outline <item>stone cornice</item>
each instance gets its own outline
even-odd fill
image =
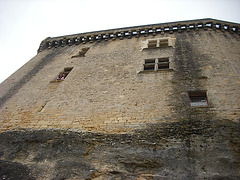
[[[105,30],[92,32],[83,33],[63,36],[47,38],[41,42],[38,52],[55,47],[55,48],[68,45],[70,46],[75,44],[76,45],[83,43],[83,44],[87,43],[91,43],[95,41],[103,41],[111,40],[128,38],[152,35],[168,33],[172,33],[186,31],[188,32],[194,30],[199,30],[201,29],[206,30],[210,28],[214,30],[218,29],[222,31],[228,31],[234,33],[240,34],[239,30],[240,28],[240,24],[212,19],[197,19],[199,20],[182,21],[166,23],[146,25],[122,28]]]

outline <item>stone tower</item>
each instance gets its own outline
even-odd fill
[[[37,52],[39,53],[0,85],[0,138],[3,149],[0,154],[1,160],[0,168],[3,172],[0,177],[20,177],[54,179],[98,179],[116,178],[169,179],[236,178],[240,178],[240,141],[239,128],[240,106],[240,73],[239,24],[211,19],[197,20],[129,27],[50,38],[43,40]],[[16,174],[8,174],[7,170],[11,164],[12,169],[22,169]],[[69,159],[64,162],[63,157]]]

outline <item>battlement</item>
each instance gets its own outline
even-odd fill
[[[176,33],[180,33],[184,31],[188,31],[187,32],[195,30],[194,31],[211,29],[215,30],[228,31],[232,33],[236,33],[239,34],[240,25],[237,23],[233,23],[214,19],[209,18],[205,19],[201,19],[186,21],[173,22],[147,25],[130,27],[120,28],[100,31],[90,32],[70,35],[55,37],[51,37],[47,38],[41,42],[38,52],[40,52],[46,49],[61,47],[68,45],[70,46],[75,44],[76,45],[88,43],[92,43],[96,41],[101,42],[99,41],[104,41],[128,38],[129,39],[133,37],[137,38],[141,36],[145,36],[152,35],[154,36],[158,34],[171,33],[169,34]]]

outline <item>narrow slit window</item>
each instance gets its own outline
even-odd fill
[[[201,107],[208,106],[208,102],[207,98],[206,91],[192,91],[194,92],[189,92],[190,105],[194,107]]]
[[[44,103],[39,107],[38,112],[43,112],[46,105],[48,103],[46,102]]]

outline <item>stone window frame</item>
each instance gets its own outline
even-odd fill
[[[63,72],[66,76],[65,77],[66,80],[66,78],[71,71],[72,71],[73,67],[65,67]]]
[[[209,105],[209,103],[207,95],[207,91],[203,90],[199,90],[197,91],[190,91],[188,92],[189,102],[191,107],[208,107]]]
[[[148,39],[147,42],[147,48],[157,48],[168,47],[170,46],[169,42],[169,38],[167,37],[165,38],[152,39]]]
[[[74,67],[66,67],[62,70],[64,71],[59,72],[57,76],[58,77],[54,77],[56,78],[52,81],[50,82],[52,83],[57,82],[61,82],[65,80]],[[65,77],[62,79],[60,79],[60,74],[65,74]]]
[[[153,59],[145,59],[144,62],[143,67],[143,71],[152,71],[156,70],[156,58],[151,58]]]
[[[164,48],[168,48],[170,47],[175,48],[175,46],[176,38],[170,37],[160,37],[162,38],[147,39],[143,41],[141,41],[141,47],[140,51],[153,49]]]
[[[157,70],[170,69],[169,65],[170,63],[169,57],[164,57],[166,58],[158,58],[157,61],[157,66],[158,66]]]
[[[144,61],[143,68],[143,72],[150,72],[159,71],[166,70],[170,70],[170,58],[168,57],[164,57],[160,58],[155,58],[145,59]]]

